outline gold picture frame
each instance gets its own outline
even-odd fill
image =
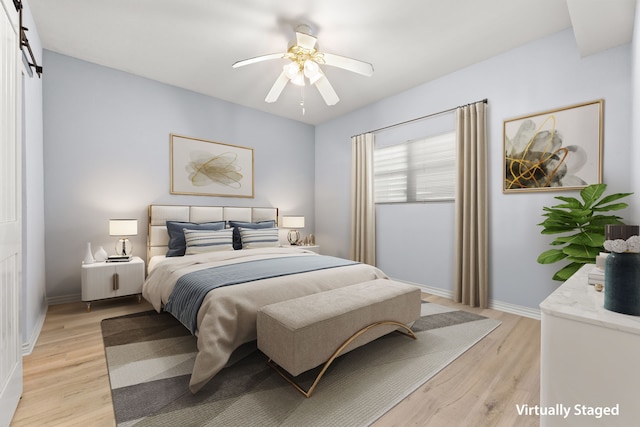
[[[175,194],[250,198],[254,198],[254,162],[253,149],[234,145],[174,134],[170,134],[170,193]]]
[[[512,193],[532,191],[555,191],[577,189],[602,182],[603,124],[603,100],[595,100],[558,109],[541,112],[504,120],[503,129],[503,193]]]

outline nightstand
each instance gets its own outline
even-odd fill
[[[319,245],[281,245],[284,247],[293,247],[302,249],[306,249],[314,252],[319,254],[320,252]]]
[[[141,302],[142,285],[145,277],[145,263],[140,257],[133,257],[129,262],[98,262],[90,264],[83,264],[81,277],[82,287],[82,301],[86,302],[87,313],[91,311],[91,302],[104,299],[132,295],[138,295],[138,303]]]

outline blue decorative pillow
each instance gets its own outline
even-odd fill
[[[235,221],[229,221],[229,226],[233,228],[233,245],[234,249],[238,250],[243,248],[241,236],[239,231],[239,227],[250,229],[275,228],[275,220],[269,220],[253,223],[249,222]]]
[[[186,249],[186,243],[184,233],[185,228],[192,230],[220,230],[224,229],[226,224],[225,221],[220,221],[196,224],[196,223],[173,221],[166,221],[167,230],[169,235],[168,250],[166,254],[167,257],[184,256]]]
[[[185,255],[190,255],[218,251],[233,251],[232,240],[232,229],[214,230],[192,230],[184,228],[184,232],[186,244],[186,250]]]
[[[279,237],[277,228],[269,228],[251,229],[240,227],[239,229],[242,241],[242,249],[249,249],[267,247],[275,247],[279,246]]]

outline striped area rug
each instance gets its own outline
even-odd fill
[[[195,395],[189,392],[188,385],[196,351],[196,340],[180,323],[167,313],[145,312],[103,320],[102,329],[117,427],[142,426],[362,426],[369,425],[497,327],[500,321],[430,303],[424,303],[421,318],[412,326],[418,341],[399,334],[390,334],[338,358],[323,377],[311,398],[305,398],[266,365],[266,358],[252,343],[237,351],[234,357],[235,363],[223,370]],[[316,373],[309,371],[296,379],[303,384],[310,383]]]

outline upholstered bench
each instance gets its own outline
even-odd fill
[[[415,339],[416,337],[407,325],[420,318],[421,293],[418,287],[383,279],[379,279],[280,302],[263,307],[257,313],[257,346],[269,359],[269,364],[306,397],[310,397],[318,382],[332,361],[339,356],[393,331],[403,332]],[[292,378],[324,363],[324,367],[308,390],[304,390]]]

